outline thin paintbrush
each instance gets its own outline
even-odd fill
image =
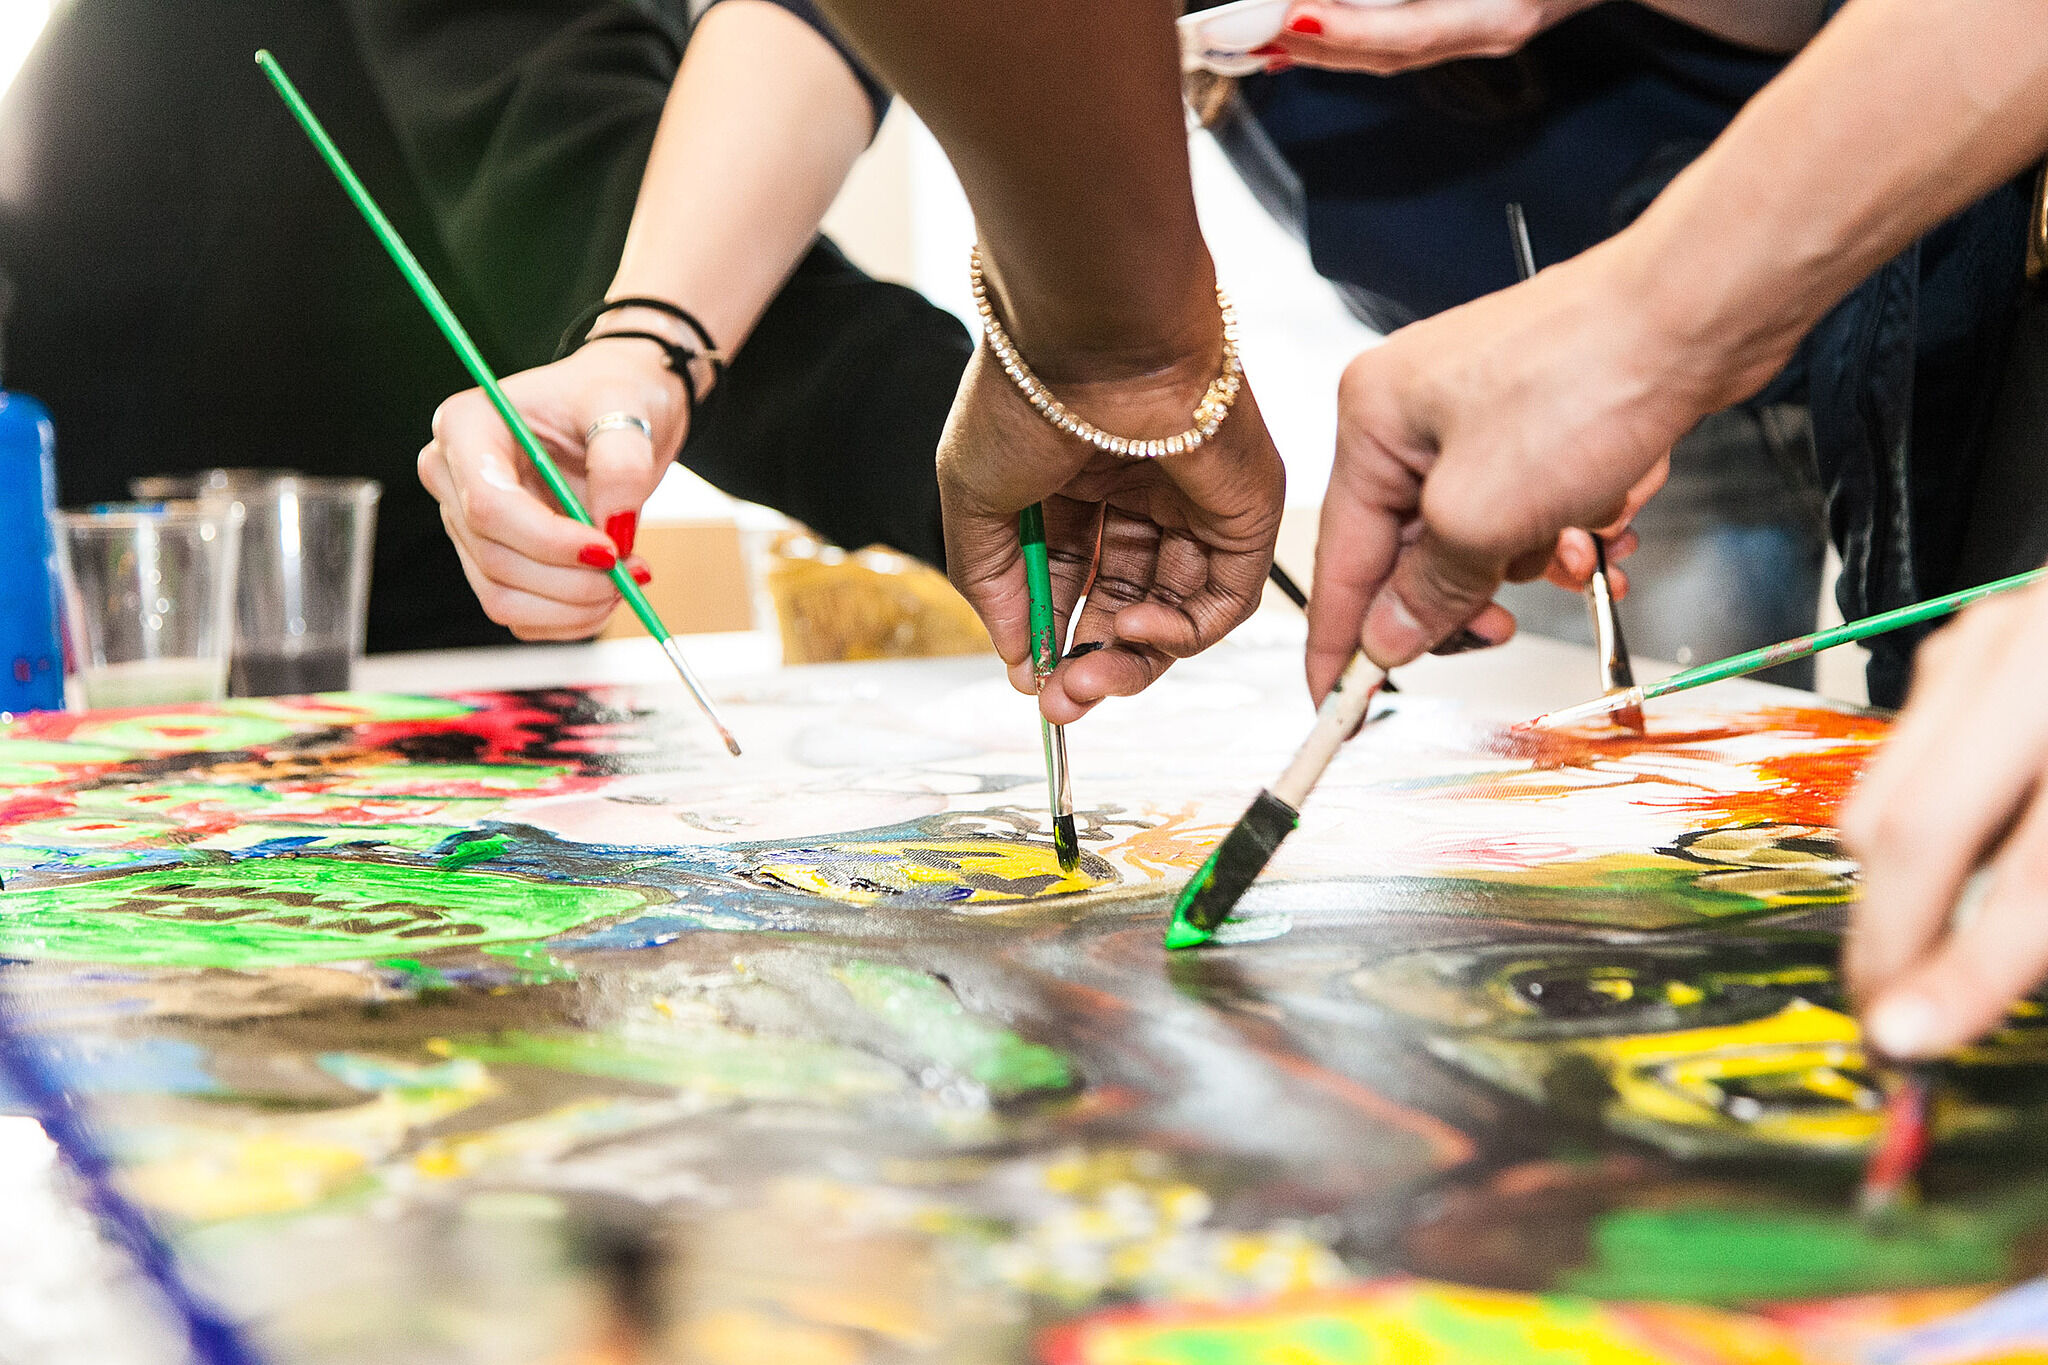
[[[1610,694],[1633,686],[1635,680],[1610,581],[1604,537],[1591,532],[1595,553],[1595,568],[1587,583],[1586,595],[1601,672],[1603,690]],[[1537,266],[1525,215],[1520,202],[1510,202],[1506,207],[1512,249],[1515,256],[1519,278],[1525,282],[1535,275]],[[1614,713],[1617,723],[1641,735],[1647,727],[1640,706],[1618,707]]]
[[[1879,1061],[1878,1066],[1895,1071],[1895,1080],[1884,1107],[1879,1138],[1873,1147],[1857,1197],[1858,1213],[1867,1220],[1881,1220],[1898,1208],[1912,1188],[1931,1143],[1933,1069],[1923,1064],[1909,1064],[1893,1067]]]
[[[1873,1068],[1892,1076],[1892,1084],[1883,1109],[1879,1138],[1872,1148],[1857,1198],[1858,1210],[1867,1221],[1882,1221],[1913,1193],[1919,1171],[1931,1149],[1935,1068],[1925,1061],[1894,1063],[1874,1049],[1867,1050]],[[1967,881],[1952,906],[1947,922],[1956,926],[1968,923],[1978,912],[1993,882],[1990,866],[1980,867]]]
[[[2048,569],[2038,569],[1729,657],[1522,722],[1521,726],[1560,725],[1592,719],[1648,700],[1749,673],[1951,614],[1980,599],[2029,586],[2048,576]]]
[[[567,515],[595,529],[594,520],[505,393],[481,353],[444,298],[272,55],[266,50],[257,52],[255,59],[478,385],[481,387]],[[669,632],[621,559],[609,572],[622,597],[668,657],[689,692],[734,757],[742,752],[690,667],[673,635]]]
[[[1039,689],[1059,664],[1061,643],[1057,637],[1042,504],[1032,504],[1019,515],[1019,530],[1028,586],[1034,674]],[[1079,863],[1078,839],[1063,726],[1054,725],[1040,716],[1056,855],[1062,871],[1072,872]]]
[[[1176,903],[1164,942],[1169,949],[1187,948],[1208,941],[1267,864],[1282,841],[1298,824],[1300,809],[1343,743],[1362,724],[1373,697],[1387,681],[1385,673],[1360,652],[1354,657],[1320,707],[1311,734],[1281,776],[1259,795],[1186,887]]]
[[[1270,565],[1268,576],[1273,585],[1299,609],[1306,610],[1308,603],[1308,595],[1276,560]]]

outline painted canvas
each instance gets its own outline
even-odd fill
[[[722,697],[751,755],[734,765],[671,699],[630,689],[306,698],[19,718],[0,731],[0,974],[10,1018],[89,1112],[125,1191],[154,1214],[193,1284],[276,1362],[791,1362],[795,1365],[1757,1361],[1938,1365],[2048,1359],[2048,1035],[2039,1000],[1944,1071],[1925,1203],[1873,1228],[1848,1211],[1885,1085],[1866,1062],[1834,965],[1857,874],[1830,828],[1833,810],[1885,723],[1754,686],[1654,709],[1651,735],[1516,732],[1417,688],[1401,693],[1350,746],[1218,946],[1169,957],[1159,945],[1171,897],[1307,726],[1293,656],[1228,648],[1071,732],[1085,856],[1069,873],[1052,856],[1033,714],[979,659],[785,671]],[[0,1359],[177,1361],[177,1331],[126,1258],[97,1234],[31,1118],[0,1119],[0,1282]]]

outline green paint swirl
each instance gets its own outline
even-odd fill
[[[142,965],[247,969],[413,953],[432,948],[547,937],[598,918],[636,913],[660,897],[638,887],[565,885],[510,875],[316,856],[295,856],[165,868],[57,887],[0,893],[0,954]]]

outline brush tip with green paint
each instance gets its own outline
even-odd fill
[[[1300,822],[1297,809],[1264,789],[1214,851],[1177,900],[1164,942],[1168,949],[1188,948],[1209,941],[1269,862],[1279,846]]]

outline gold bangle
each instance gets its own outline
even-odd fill
[[[1219,284],[1216,291],[1223,333],[1221,372],[1206,390],[1193,412],[1193,425],[1176,436],[1154,439],[1132,439],[1108,433],[1070,410],[1048,390],[1027,365],[999,321],[989,297],[978,246],[970,251],[970,279],[975,302],[990,349],[1028,402],[1051,424],[1111,455],[1150,459],[1195,450],[1215,435],[1242,388],[1242,366],[1238,350],[1237,318],[1226,293]]]

